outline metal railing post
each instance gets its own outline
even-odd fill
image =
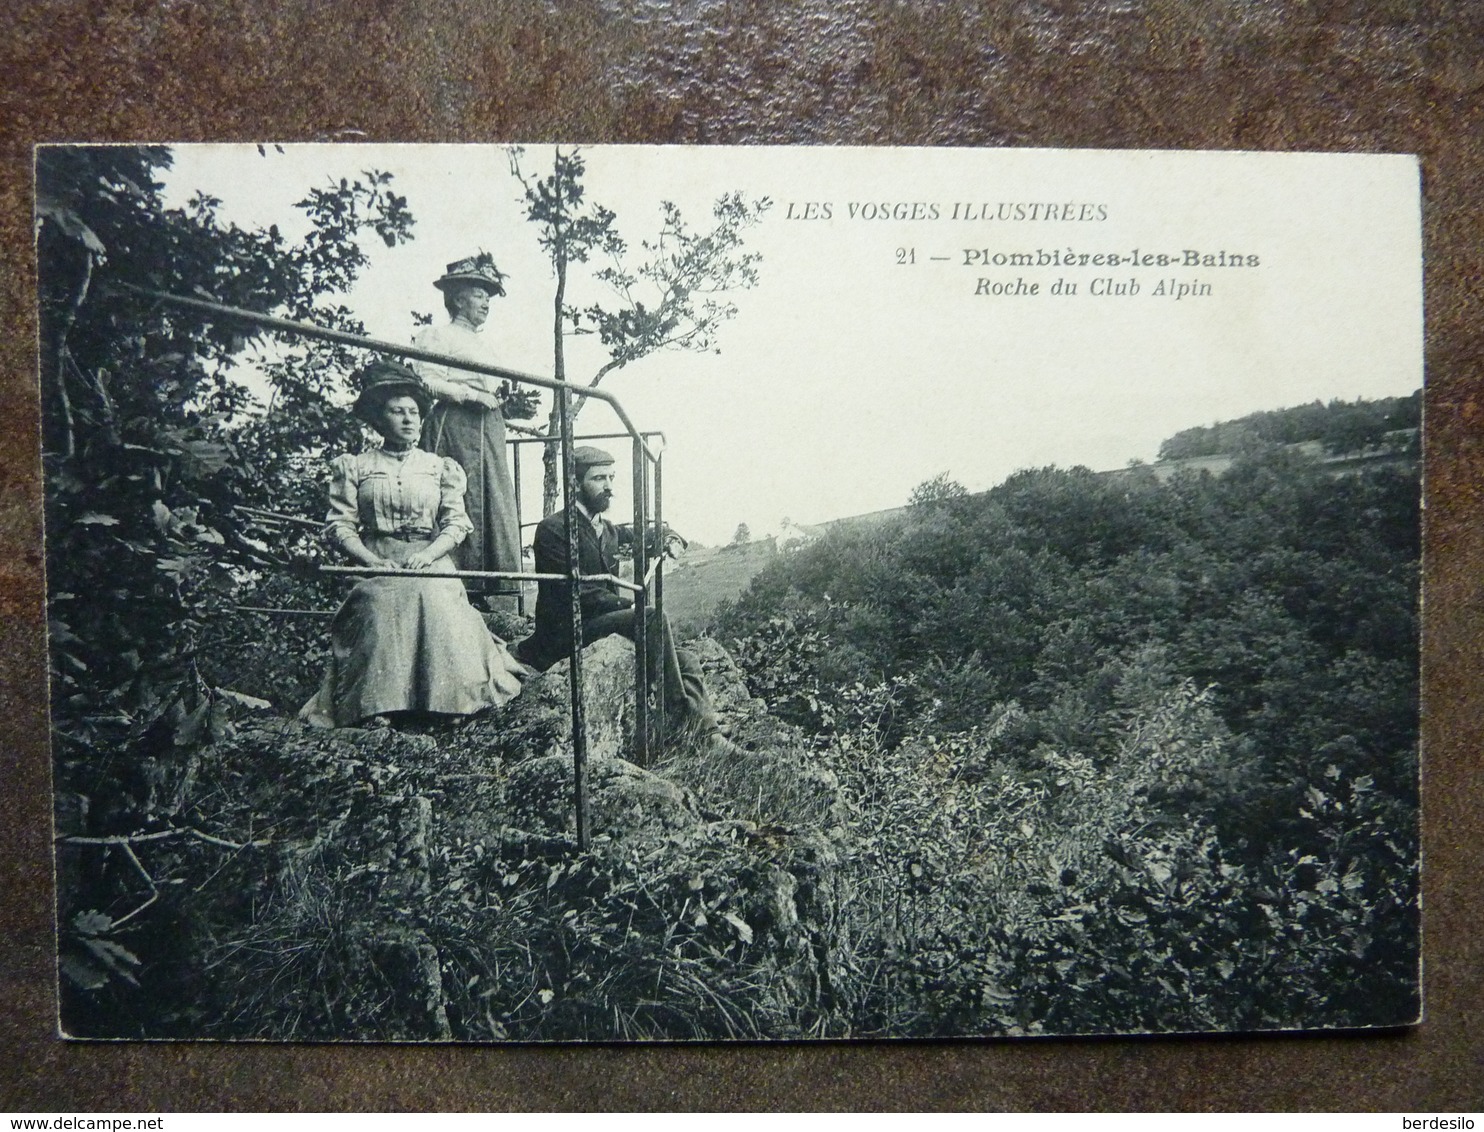
[[[569,591],[569,609],[572,646],[569,662],[569,687],[571,704],[574,763],[574,800],[578,846],[582,850],[588,850],[590,841],[587,787],[587,749],[582,678],[583,627],[581,605],[580,536],[578,523],[587,520],[576,507],[578,483],[573,443],[569,392],[565,387],[556,391],[560,418],[566,536],[566,561]]]
[[[524,548],[521,544],[522,519],[521,496],[521,449],[519,445],[508,445],[511,447],[514,502],[515,506],[515,522],[517,534],[517,548],[521,555],[521,564],[524,565]],[[520,616],[526,616],[526,592],[524,583],[517,582],[517,611]]]
[[[663,601],[663,582],[665,547],[662,502],[662,462],[664,451],[662,445],[656,453],[653,460],[654,504],[654,523],[657,534],[658,552],[654,577],[654,600],[655,616],[657,621],[665,616]],[[665,699],[663,692],[658,698],[656,713],[656,756],[661,760],[664,756],[667,723]]]
[[[648,611],[647,595],[644,588],[647,572],[647,518],[644,494],[646,473],[642,441],[636,437],[633,444],[632,463],[633,509],[633,558],[634,580],[641,588],[635,593],[634,618],[635,672],[635,729],[634,744],[635,760],[641,767],[649,764],[648,707],[649,690]]]

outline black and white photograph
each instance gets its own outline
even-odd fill
[[[1419,1022],[1419,591],[1423,344],[1419,163],[1409,155],[1022,149],[265,144],[43,145],[35,150],[40,390],[50,671],[59,1031],[67,1039],[500,1043],[964,1038],[1378,1029]]]

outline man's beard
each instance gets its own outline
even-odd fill
[[[579,494],[581,500],[590,513],[596,515],[607,510],[611,502],[611,495],[605,493],[596,495],[584,491]]]

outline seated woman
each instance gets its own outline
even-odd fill
[[[300,718],[315,726],[387,726],[390,714],[407,712],[466,715],[507,702],[521,691],[520,676],[531,672],[512,658],[469,603],[460,580],[377,575],[359,583],[338,610],[331,625],[332,659],[320,692],[300,711]],[[416,374],[401,364],[380,360],[360,372],[361,390],[352,412],[382,435],[383,445],[333,460],[326,537],[359,565],[408,571],[454,569],[450,554],[473,528],[464,510],[465,473],[455,461],[416,447],[429,398]]]

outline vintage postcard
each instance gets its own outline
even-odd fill
[[[1398,1027],[1419,1020],[1418,681],[1422,314],[1418,164],[1412,156],[1031,150],[267,145],[43,146],[36,153],[41,389],[51,645],[60,1031],[69,1038],[486,1042],[980,1037]]]

